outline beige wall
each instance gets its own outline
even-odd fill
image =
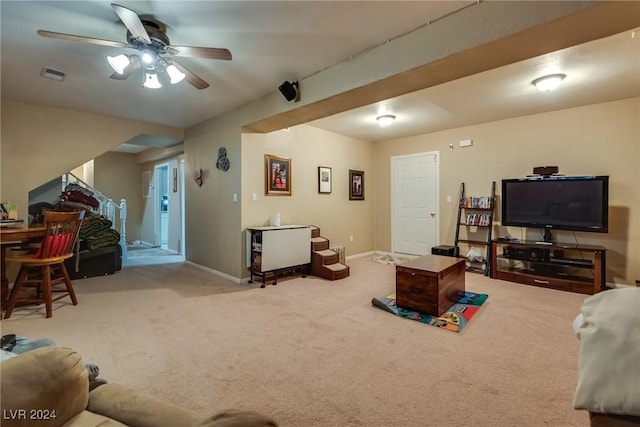
[[[142,167],[138,165],[134,154],[112,152],[108,152],[94,159],[94,187],[119,205],[121,199],[127,200],[127,220],[126,241],[140,240],[142,217],[142,190],[141,181]],[[114,224],[116,229],[120,231],[120,224]]]
[[[204,122],[187,130],[185,136],[185,158],[186,234],[185,243],[187,260],[237,279],[242,276],[241,258],[244,250],[241,222],[241,201],[233,202],[233,193],[237,193],[240,198],[241,183],[240,114],[235,110]],[[224,172],[216,168],[218,149],[225,146],[230,164],[229,170]],[[203,169],[204,184],[199,188],[195,183],[193,178],[195,169]]]
[[[390,157],[427,151],[440,151],[440,244],[453,244],[457,214],[457,199],[461,182],[465,182],[468,195],[489,195],[492,181],[496,181],[498,194],[501,179],[521,177],[531,173],[534,166],[555,165],[566,175],[610,175],[610,199],[609,234],[575,232],[578,243],[602,245],[607,248],[607,278],[609,282],[632,285],[640,275],[640,161],[640,97],[625,100],[499,121],[396,140],[375,143],[375,178],[376,250],[389,251],[391,247],[390,214]],[[538,230],[507,229],[510,235],[521,238],[539,239]],[[555,241],[574,242],[573,232],[554,231]],[[464,139],[473,139],[473,147],[460,148],[457,143]],[[504,235],[505,231],[496,225],[494,236]],[[446,203],[446,196],[452,196],[452,203]],[[449,149],[449,144],[454,144],[454,150]],[[496,219],[500,219],[499,208]]]
[[[300,125],[291,128],[266,134],[244,134],[242,140],[242,227],[268,225],[274,213],[281,213],[281,225],[292,224],[311,224],[320,228],[322,236],[330,240],[331,244],[340,244],[345,246],[347,256],[375,250],[373,221],[374,191],[373,143],[347,137],[305,125]],[[291,159],[292,196],[265,196],[265,153]],[[349,169],[365,171],[365,201],[349,201]],[[318,166],[332,167],[332,194],[318,194]],[[257,201],[251,200],[254,192],[257,196]],[[353,235],[353,243],[348,237]]]
[[[18,206],[18,212],[27,212],[28,198],[29,191],[63,174],[125,142],[140,134],[160,135],[176,139],[176,143],[183,139],[183,129],[156,125],[100,115],[38,105],[28,104],[2,99],[1,104],[2,115],[1,128],[1,196],[3,200],[10,200]]]
[[[608,250],[608,282],[631,284],[640,277],[640,198],[637,186],[640,181],[640,97],[626,100],[500,121],[375,144],[346,137],[303,125],[267,134],[241,134],[242,114],[237,110],[188,129],[185,140],[186,189],[186,256],[188,260],[235,278],[245,277],[244,227],[267,223],[275,211],[281,213],[281,223],[304,223],[317,225],[332,243],[345,245],[348,256],[374,250],[390,251],[390,157],[426,151],[440,151],[440,243],[453,243],[457,198],[460,182],[466,182],[468,194],[487,194],[493,181],[526,175],[537,165],[558,165],[563,173],[570,175],[591,174],[610,174],[610,232],[606,234],[575,233],[580,243],[604,245]],[[18,201],[24,187],[24,210],[28,190],[44,182],[53,164],[62,169],[72,157],[79,165],[85,161],[88,134],[96,133],[97,145],[88,145],[95,150],[122,139],[121,121],[105,117],[3,101],[2,140],[2,193]],[[264,153],[292,158],[293,193],[291,197],[264,196]],[[349,169],[365,170],[365,202],[348,200],[347,178]],[[317,194],[317,166],[333,167],[333,192],[329,195]],[[58,129],[46,119],[67,121],[70,127],[55,138],[60,156],[50,156],[47,126]],[[226,147],[231,166],[227,173],[215,169],[218,148]],[[195,168],[203,168],[205,184],[198,188],[192,179]],[[573,233],[555,231],[555,239],[573,242]],[[457,141],[471,138],[475,144],[469,148],[459,148]],[[39,117],[34,126],[21,116],[29,114]],[[92,118],[88,126],[71,122],[85,117]],[[519,229],[508,230],[513,236],[524,237]],[[88,131],[99,122],[102,132]],[[22,173],[26,168],[35,169],[34,176]],[[505,234],[497,226],[495,236]],[[113,198],[123,190],[114,188]],[[453,203],[446,203],[446,196],[452,196]],[[233,192],[238,194],[238,202],[233,202]],[[250,201],[254,191],[259,200]],[[135,177],[134,194],[139,186]],[[136,132],[129,122],[128,131]],[[107,165],[114,159],[105,158]]]

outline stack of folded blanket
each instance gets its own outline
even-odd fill
[[[93,209],[97,209],[99,206],[99,201],[94,196],[93,192],[77,184],[70,183],[66,187],[60,197],[60,200],[63,205],[69,205],[76,208],[83,207],[88,210]]]
[[[118,245],[120,240],[120,234],[116,230],[112,228],[112,222],[109,220],[101,216],[95,216],[84,219],[79,234],[81,245],[81,249],[85,249],[94,250],[100,248]]]

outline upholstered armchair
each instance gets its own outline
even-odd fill
[[[107,383],[89,391],[89,379],[86,366],[79,354],[70,349],[61,347],[43,347],[17,355],[0,363],[2,425],[9,427],[36,426],[93,427],[124,426],[147,427],[241,427],[277,427],[275,421],[254,412],[228,410],[205,418],[191,412],[119,384]]]

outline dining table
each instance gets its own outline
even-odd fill
[[[12,225],[0,227],[1,274],[0,295],[0,303],[3,310],[7,305],[9,294],[9,283],[7,275],[6,262],[6,250],[13,246],[19,246],[24,242],[39,238],[45,235],[46,228],[44,224],[32,224],[27,226],[23,225]]]

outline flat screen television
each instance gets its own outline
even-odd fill
[[[551,177],[512,179],[502,180],[502,225],[546,229],[545,241],[550,234],[549,230],[553,229],[608,233],[608,176],[562,177]]]

